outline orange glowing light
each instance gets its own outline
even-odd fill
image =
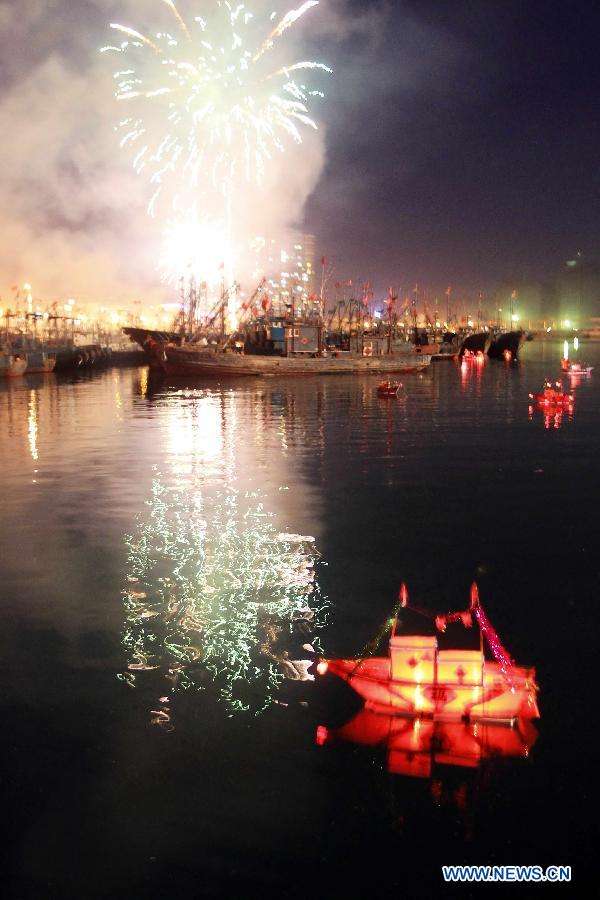
[[[317,670],[318,674],[323,675],[327,672],[329,665],[328,667],[328,662],[324,661],[320,661],[317,665]]]

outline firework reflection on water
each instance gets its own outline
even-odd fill
[[[160,707],[152,711],[153,723],[169,730],[172,726],[168,695],[176,690],[213,689],[229,711],[264,709],[274,698],[283,679],[305,680],[312,677],[307,670],[317,649],[315,633],[323,621],[326,604],[320,592],[315,571],[319,558],[312,536],[277,532],[274,515],[266,509],[264,499],[257,493],[245,493],[229,487],[210,498],[184,487],[168,488],[157,475],[148,504],[150,513],[126,540],[129,547],[127,585],[124,596],[126,618],[122,641],[127,655],[127,669],[118,677],[135,687],[140,678],[162,677]]]

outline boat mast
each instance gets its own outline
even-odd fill
[[[418,288],[418,282],[413,290],[414,297],[413,306],[413,317],[414,337],[415,345],[417,345],[418,338],[417,319]]]
[[[224,339],[225,337],[225,307],[228,294],[226,296],[225,285],[225,277],[223,273],[222,277],[221,290],[220,322],[220,328],[221,338]]]

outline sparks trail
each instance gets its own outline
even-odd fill
[[[215,187],[229,203],[240,179],[260,185],[269,160],[290,142],[302,144],[302,128],[318,128],[309,111],[310,98],[324,95],[298,80],[299,73],[321,70],[331,74],[331,69],[322,63],[304,60],[282,64],[272,59],[273,51],[285,34],[304,14],[319,3],[311,0],[285,14],[274,24],[277,14],[271,14],[267,37],[257,41],[256,36],[260,24],[246,5],[214,0],[212,12],[204,18],[198,14],[188,25],[172,0],[161,0],[170,10],[177,28],[172,34],[168,29],[150,37],[133,28],[116,23],[109,26],[125,39],[118,45],[104,46],[100,52],[115,52],[126,59],[114,74],[117,98],[129,112],[118,123],[122,147],[132,151],[135,172],[148,178],[153,191],[147,211],[154,216],[159,195],[170,195],[174,209],[187,208],[190,190],[196,198]]]

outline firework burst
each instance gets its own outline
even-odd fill
[[[283,36],[306,12],[319,5],[317,0],[310,0],[280,16],[273,12],[268,20],[268,33],[246,5],[213,0],[210,11],[186,23],[172,0],[161,0],[170,13],[172,28],[148,36],[137,30],[112,22],[111,29],[123,39],[119,44],[103,47],[101,52],[115,52],[122,58],[115,76],[117,97],[125,112],[118,125],[122,147],[131,151],[135,171],[148,179],[153,191],[148,210],[154,216],[159,197],[169,197],[177,214],[190,207],[190,199],[201,200],[213,190],[221,195],[230,219],[232,198],[240,181],[260,185],[271,158],[291,143],[302,144],[302,130],[318,128],[308,109],[312,98],[323,94],[304,83],[317,70],[328,73],[332,70],[322,63],[303,60],[285,63],[281,57]]]

